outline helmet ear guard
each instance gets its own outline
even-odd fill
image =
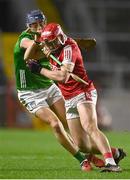
[[[38,10],[33,10],[29,12],[26,17],[26,23],[28,27],[29,25],[34,23],[38,20],[44,21],[46,24],[46,18],[42,11]]]

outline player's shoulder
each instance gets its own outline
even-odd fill
[[[68,37],[64,47],[64,49],[74,49],[78,47],[76,41],[69,37]]]
[[[25,31],[24,31],[20,34],[19,38],[21,39],[26,38],[33,40],[31,39],[35,39],[34,38],[32,34]]]
[[[73,38],[69,37],[68,36],[66,43],[71,45],[75,45],[76,47],[77,44],[75,40]]]

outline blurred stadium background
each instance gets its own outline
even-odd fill
[[[13,48],[18,36],[25,28],[25,17],[27,12],[33,9],[41,9],[47,17],[49,23],[53,21],[61,24],[67,34],[73,37],[92,38],[96,38],[97,44],[95,48],[87,52],[83,49],[82,51],[84,58],[86,68],[91,79],[93,79],[97,87],[99,95],[99,99],[97,108],[99,121],[101,122],[101,126],[116,130],[130,130],[130,76],[130,0],[61,0],[0,0],[0,126],[14,128],[12,127],[25,128],[46,128],[46,125],[41,123],[41,122],[29,114],[18,102],[15,86],[13,63]]]

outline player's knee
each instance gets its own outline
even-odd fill
[[[96,125],[92,123],[93,124],[88,124],[85,128],[86,132],[91,136],[91,135],[93,132],[97,132],[97,130],[98,130]]]

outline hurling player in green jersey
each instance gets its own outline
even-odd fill
[[[60,115],[60,113],[61,107],[63,112],[64,102],[63,97],[60,90],[59,89],[53,81],[49,79],[38,74],[36,74],[32,73],[26,65],[26,61],[24,59],[24,55],[27,48],[36,43],[36,44],[39,43],[35,41],[35,35],[39,33],[40,35],[40,32],[46,24],[46,19],[42,12],[39,10],[33,10],[27,14],[26,20],[28,29],[22,32],[18,39],[14,48],[14,61],[16,81],[16,85],[18,94],[18,97],[21,103],[26,107],[29,112],[34,114],[39,118],[50,125],[57,139],[62,146],[69,152],[80,162],[82,170],[87,171],[91,170],[91,166],[89,166],[89,162],[88,161],[84,155],[80,153],[79,149],[73,142],[64,129],[64,128],[61,122],[61,121],[66,118]],[[43,58],[39,58],[39,63],[48,69],[50,69],[50,65],[48,60],[44,57]]]

